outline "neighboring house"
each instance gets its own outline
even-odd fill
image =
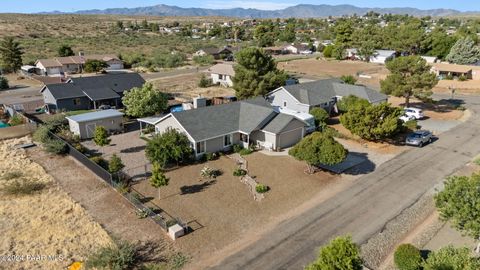
[[[395,51],[391,50],[376,50],[373,55],[373,56],[370,57],[370,62],[373,63],[384,64],[389,60],[394,58],[396,53]]]
[[[209,68],[208,71],[210,74],[213,83],[215,84],[219,84],[226,87],[232,87],[233,83],[232,79],[235,75],[235,70],[234,72],[233,64],[223,63],[219,64],[217,64]]]
[[[312,52],[308,46],[309,45],[301,44],[293,44],[285,47],[284,50],[289,52],[293,54],[311,54]]]
[[[271,47],[265,47],[264,50],[267,53],[271,55],[279,55],[286,54],[289,52],[285,50],[285,47],[279,46],[273,46]]]
[[[169,129],[175,129],[185,134],[190,141],[196,157],[208,153],[231,150],[231,147],[236,144],[246,147],[252,145],[256,145],[262,148],[273,150],[280,150],[294,145],[300,141],[304,136],[306,123],[290,115],[276,112],[268,102],[262,97],[252,99],[213,106],[203,107],[196,109],[171,113],[154,122],[156,133],[162,133]]]
[[[421,56],[428,64],[432,64],[437,62],[438,60],[438,58],[433,56]]]
[[[106,62],[108,66],[106,70],[118,70],[124,68],[123,61],[119,59],[116,55],[106,54],[108,55],[85,55],[81,54],[78,56],[60,57],[56,57],[52,59],[40,59],[35,63],[35,67],[39,69],[41,74],[47,76],[61,76],[66,73],[73,74],[82,72],[84,66],[87,60],[98,60]]]
[[[480,79],[480,73],[476,69],[475,72],[475,78],[474,77],[474,66],[461,65],[445,63],[434,63],[432,66],[431,71],[435,73],[439,78],[443,79],[449,76],[456,78],[463,76],[467,79],[475,79]]]
[[[121,100],[124,91],[127,91],[135,87],[140,87],[146,82],[138,73],[125,73],[123,74],[116,74],[96,76],[73,78],[69,79],[66,83],[52,84],[45,85],[41,90],[44,99],[46,111],[50,113],[58,111],[69,111],[76,110],[95,109],[103,105],[107,105],[118,108],[123,106]]]
[[[329,113],[338,112],[336,105],[336,101],[346,96],[353,95],[367,100],[373,104],[387,102],[388,96],[375,90],[363,86],[346,84],[337,79],[324,79],[300,84],[285,86],[279,88],[267,94],[267,100],[276,108],[284,108],[301,113],[309,113],[310,110],[315,107],[320,107],[324,109]]]
[[[104,110],[75,115],[66,117],[69,123],[70,130],[73,134],[77,135],[82,139],[88,139],[94,137],[95,128],[98,126],[102,126],[109,132],[119,132],[123,130],[123,117],[124,113],[122,113],[116,110],[110,109],[108,110]]]
[[[233,55],[236,49],[228,46],[226,46],[222,48],[210,47],[201,49],[194,53],[195,56],[201,56],[210,55],[214,57],[214,59],[223,59],[225,58]]]

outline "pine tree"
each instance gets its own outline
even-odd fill
[[[14,73],[20,69],[22,65],[22,60],[23,50],[20,45],[20,43],[16,41],[13,37],[5,37],[0,43],[0,68],[6,73],[14,72]]]

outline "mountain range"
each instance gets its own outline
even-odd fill
[[[160,4],[154,6],[131,8],[112,8],[101,10],[98,9],[77,11],[73,14],[104,14],[127,15],[141,15],[164,16],[218,16],[248,18],[287,18],[291,17],[304,18],[351,15],[355,14],[362,15],[370,11],[373,11],[382,14],[408,14],[414,16],[447,16],[468,14],[457,10],[449,9],[434,9],[424,10],[413,8],[368,8],[358,7],[351,5],[312,5],[302,4],[278,10],[270,10],[248,9],[241,8],[221,9],[191,8],[183,8],[176,6],[172,6]],[[64,12],[54,11],[52,12],[44,12],[41,14],[59,14]]]

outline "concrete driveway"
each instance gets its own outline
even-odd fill
[[[471,110],[472,116],[466,122],[461,124],[456,128],[438,135],[439,140],[423,148],[415,148],[403,153],[378,167],[374,172],[359,179],[355,185],[332,198],[280,224],[266,235],[262,236],[217,264],[213,269],[301,269],[316,258],[318,248],[337,235],[350,234],[357,243],[365,243],[369,238],[382,230],[387,222],[397,216],[405,209],[416,202],[422,195],[466,163],[472,160],[480,151],[480,118],[478,114],[480,110],[480,97],[463,96],[467,107]]]

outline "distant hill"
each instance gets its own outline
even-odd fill
[[[310,5],[302,4],[279,10],[269,10],[247,9],[242,8],[222,9],[188,8],[182,8],[175,6],[170,6],[161,4],[155,6],[132,8],[113,8],[101,10],[85,10],[74,12],[76,14],[105,14],[128,15],[144,15],[167,16],[218,16],[248,18],[288,18],[290,17],[303,18],[337,16],[358,14],[362,15],[370,11],[372,11],[383,14],[391,13],[392,14],[408,14],[414,16],[448,16],[465,14],[457,10],[449,9],[438,9],[422,10],[414,8],[364,8],[351,5]],[[43,14],[59,14],[58,10],[53,12],[43,12]]]

